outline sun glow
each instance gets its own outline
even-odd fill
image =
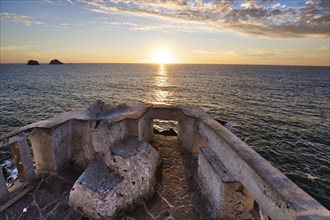
[[[161,48],[160,48],[156,50],[153,55],[152,60],[153,63],[157,63],[161,64],[172,63],[173,61],[172,55],[171,54],[168,50]]]

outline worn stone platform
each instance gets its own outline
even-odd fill
[[[126,212],[124,219],[166,220],[177,219],[215,219],[210,208],[205,199],[202,198],[200,189],[196,181],[197,169],[197,156],[181,149],[180,150],[178,137],[158,135],[154,135],[152,143],[153,147],[159,152],[162,158],[162,166],[158,173],[157,190],[151,199],[143,202],[130,212]]]
[[[78,177],[79,173],[74,170],[69,169],[67,172],[60,175],[56,175],[48,173],[45,173],[40,176],[34,181],[30,184],[33,188],[29,193],[22,197],[19,201],[15,203],[7,209],[2,213],[0,215],[0,220],[11,220],[24,219],[28,220],[33,219],[52,219],[56,220],[61,219],[84,219],[84,215],[80,212],[74,209],[68,205],[68,199],[69,193],[74,183],[74,179]],[[22,188],[29,187],[27,186]]]
[[[214,219],[210,208],[206,202],[201,196],[200,190],[196,182],[197,166],[197,156],[180,149],[178,138],[172,136],[154,135],[152,144],[162,157],[162,165],[158,173],[157,179],[156,192],[150,199],[142,202],[135,207],[122,214],[118,219],[128,219],[132,220],[137,219],[145,220],[152,219],[162,220],[179,219]],[[74,210],[68,203],[68,199],[70,191],[75,181],[79,177],[80,173],[72,169],[67,169],[63,173],[56,175],[47,173],[40,176],[37,180],[32,183],[33,189],[25,196],[2,213],[0,215],[0,219],[84,219],[88,219],[78,210]]]

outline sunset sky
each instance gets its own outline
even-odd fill
[[[124,0],[106,1],[101,0],[31,1],[1,1],[1,63],[25,63],[30,59],[35,59],[42,63],[47,63],[52,59],[56,58],[66,63],[142,63],[159,62],[159,56],[167,56],[165,62],[184,63],[257,64],[296,65],[321,65],[329,66],[329,31],[330,23],[329,18],[330,0],[303,1],[287,0],[242,0],[208,1],[204,0],[186,1],[160,1],[128,1]]]

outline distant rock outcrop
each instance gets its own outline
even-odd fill
[[[28,65],[39,65],[39,62],[35,60],[29,60],[27,64]]]
[[[62,62],[56,59],[52,60],[51,60],[49,64],[64,64]]]

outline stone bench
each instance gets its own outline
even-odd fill
[[[101,158],[93,160],[75,183],[70,193],[69,200],[71,205],[82,210],[87,216],[93,219],[110,219],[114,217],[122,211],[135,205],[141,200],[151,196],[154,192],[155,180],[155,174],[160,162],[160,157],[158,153],[149,143],[137,140],[134,135],[121,142],[110,145],[109,153]]]
[[[200,185],[203,193],[208,200],[214,212],[219,219],[252,219],[251,212],[253,207],[254,201],[251,195],[244,187],[241,183],[236,181],[234,177],[228,171],[225,166],[219,159],[213,150],[209,147],[201,147],[198,157],[198,176]]]

